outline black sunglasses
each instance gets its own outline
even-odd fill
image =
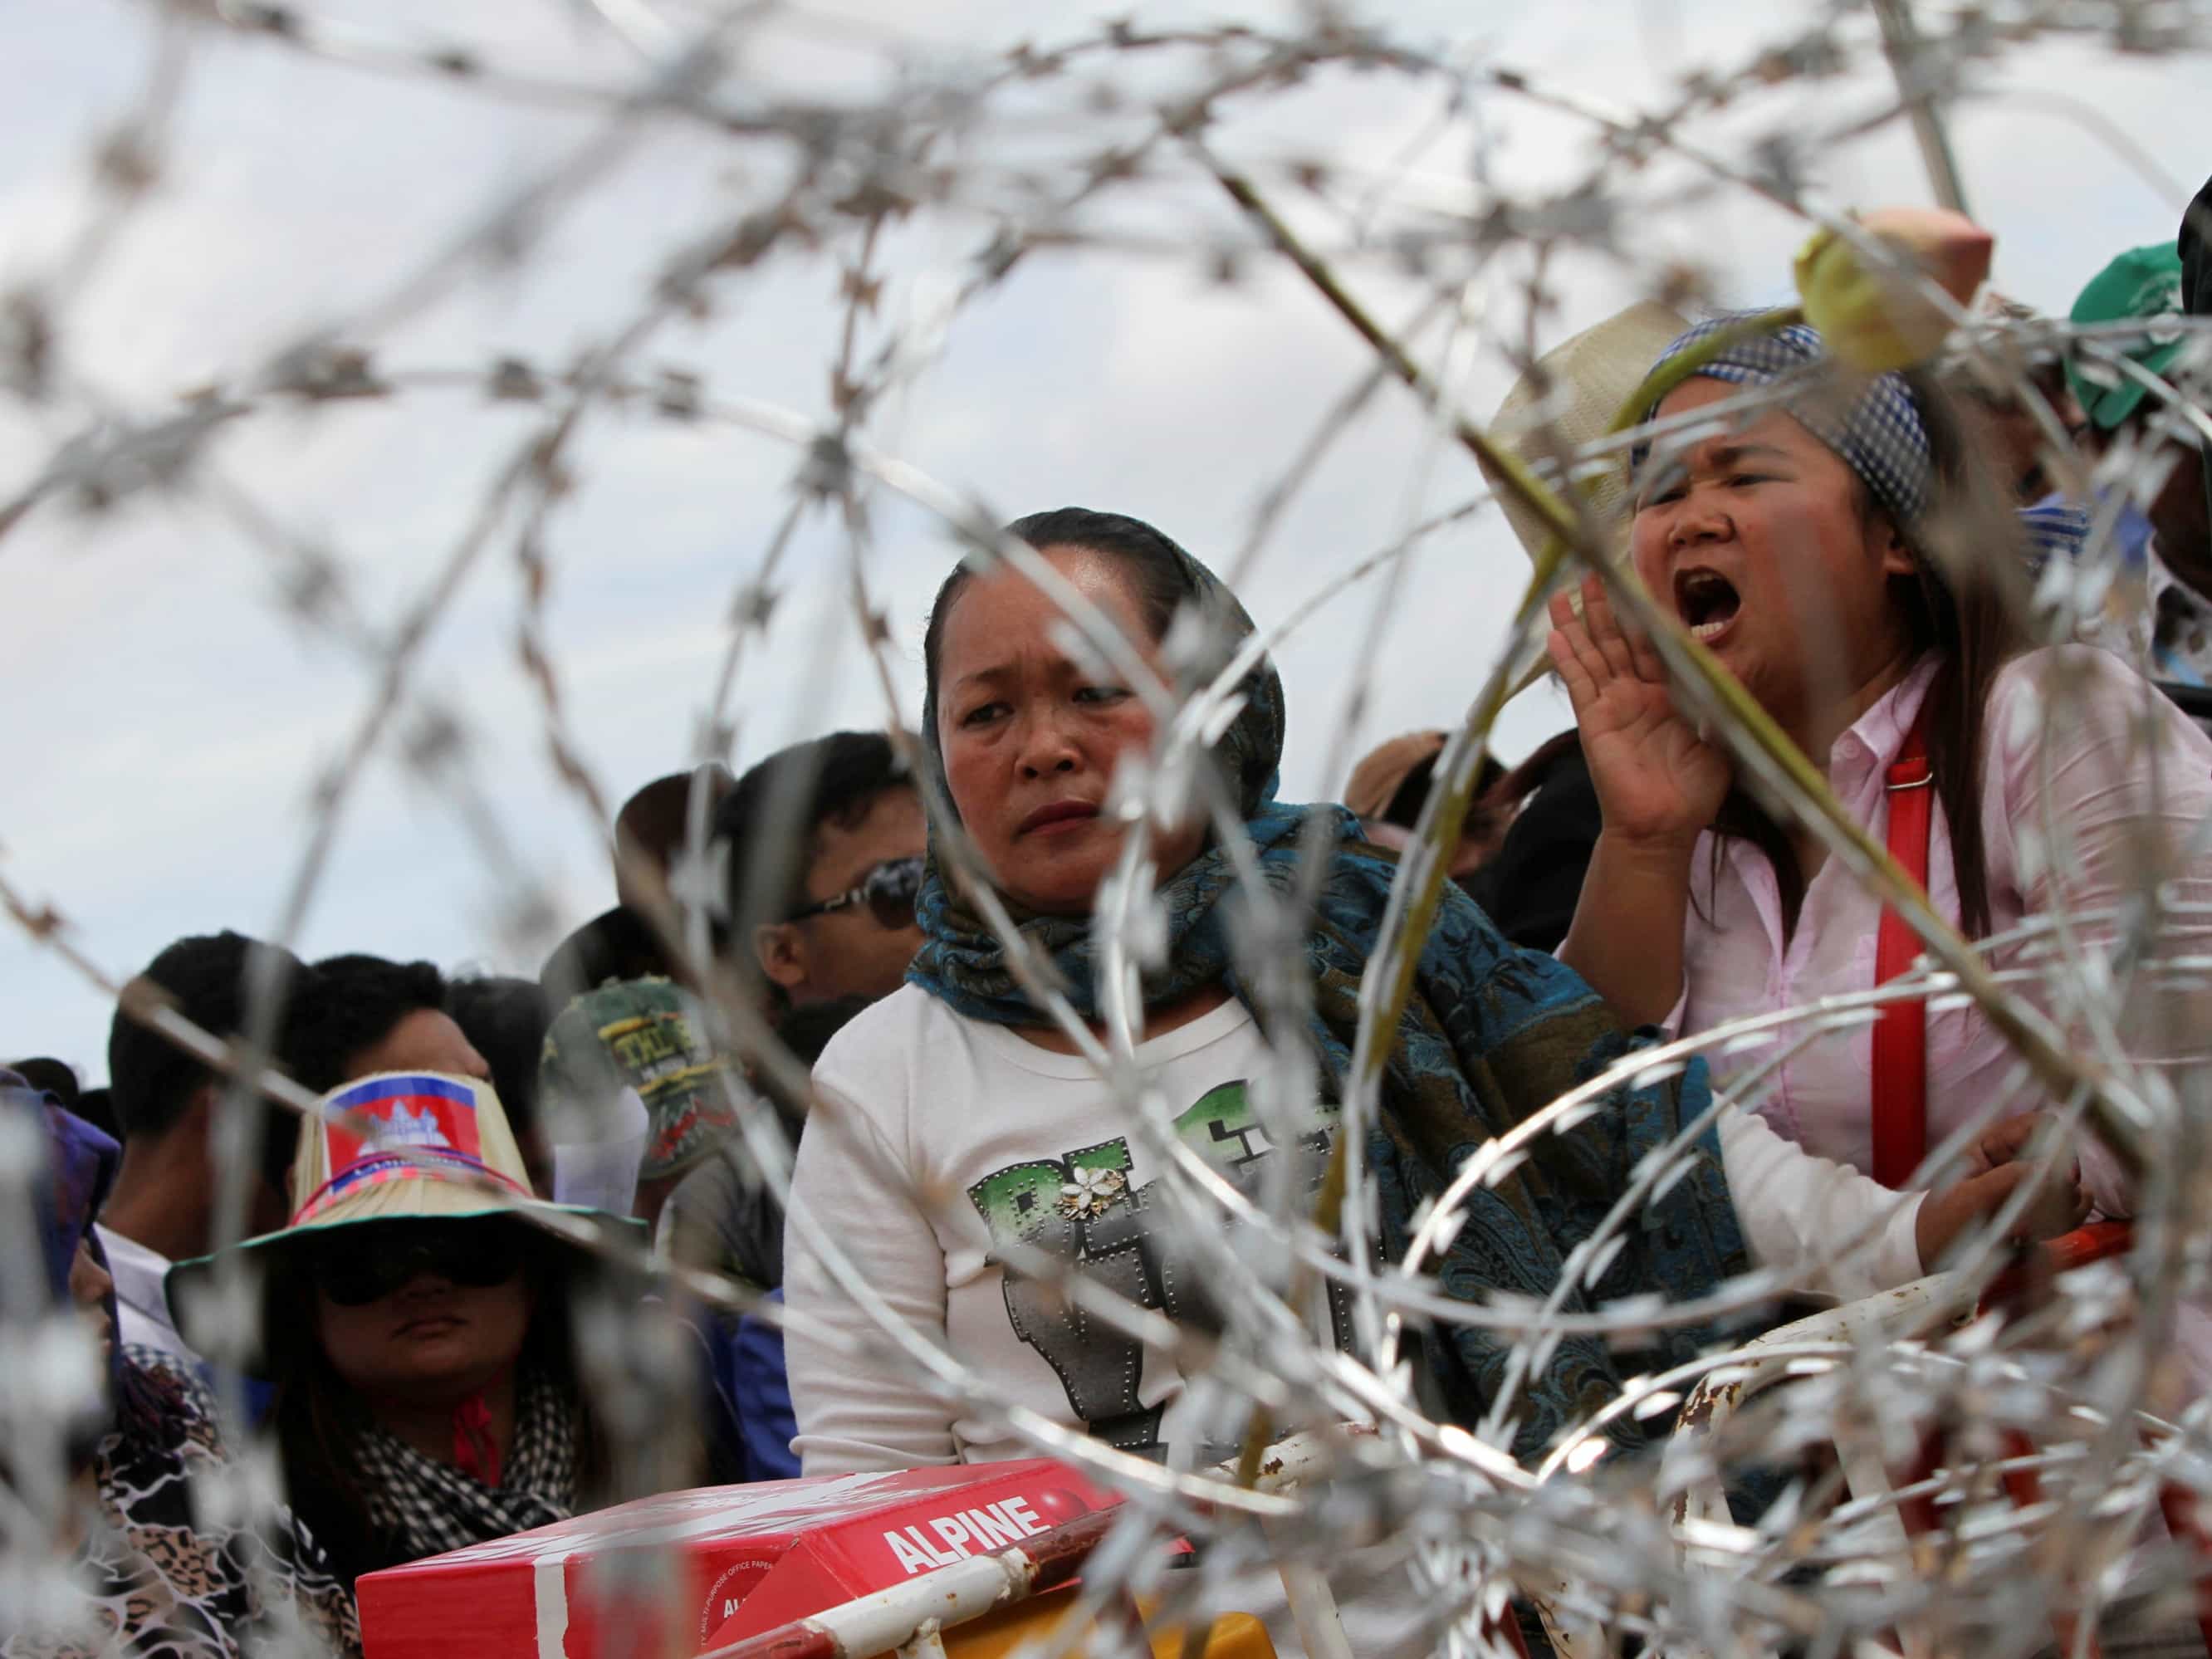
[[[926,860],[915,856],[886,860],[868,871],[860,884],[839,895],[790,913],[786,921],[794,921],[865,903],[878,922],[889,930],[913,925]]]
[[[525,1243],[520,1230],[510,1223],[494,1220],[446,1223],[412,1221],[345,1228],[331,1237],[315,1239],[310,1247],[308,1267],[315,1282],[331,1303],[346,1307],[364,1307],[395,1292],[420,1275],[437,1276],[460,1288],[486,1289],[508,1282],[521,1270]]]

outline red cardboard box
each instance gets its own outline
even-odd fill
[[[1049,1459],[696,1489],[645,1499],[362,1577],[356,1585],[367,1659],[462,1653],[526,1659],[600,1659],[616,1630],[626,1652],[689,1655],[758,1633],[973,1554],[991,1553],[1120,1499]]]

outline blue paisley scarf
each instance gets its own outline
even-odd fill
[[[1438,1194],[1469,1155],[1528,1115],[1651,1040],[1623,1030],[1582,979],[1552,957],[1510,945],[1470,897],[1447,884],[1386,1068],[1368,1158],[1377,1176],[1385,1256],[1401,1255],[1423,1203]],[[1569,1133],[1542,1137],[1509,1179],[1470,1198],[1468,1219],[1435,1267],[1443,1291],[1474,1302],[1501,1292],[1541,1298],[1559,1283],[1567,1254],[1593,1232],[1640,1162],[1711,1103],[1703,1061],[1671,1081],[1620,1091]],[[1318,814],[1330,848],[1308,920],[1305,954],[1314,988],[1310,1036],[1327,1091],[1340,1099],[1357,1031],[1359,981],[1376,950],[1397,858],[1360,840],[1358,821],[1341,805],[1287,805],[1273,799],[1284,732],[1283,692],[1273,666],[1263,659],[1243,684],[1244,708],[1216,746],[1215,759],[1238,790],[1261,877],[1279,898],[1295,894],[1309,821]],[[1565,1301],[1576,1312],[1629,1296],[1700,1297],[1745,1267],[1746,1256],[1714,1132],[1707,1128],[1692,1174],[1648,1206],[1599,1283]],[[1224,849],[1210,845],[1160,888],[1168,924],[1167,967],[1144,982],[1147,1006],[1166,1005],[1207,985],[1222,984],[1250,1006],[1254,992],[1234,944],[1236,870]],[[966,1017],[1008,1026],[1043,1023],[1011,975],[1000,942],[939,877],[933,857],[918,909],[926,942],[908,978]],[[1528,1458],[1620,1392],[1624,1373],[1603,1341],[1565,1340],[1526,1382],[1514,1450]],[[1425,1347],[1454,1418],[1474,1423],[1503,1383],[1513,1342],[1491,1332],[1457,1326]],[[1023,934],[1056,964],[1074,1006],[1096,1015],[1092,934],[1089,918],[1016,914]],[[1249,634],[1250,621],[1211,572],[1183,553],[1189,596]],[[1711,1328],[1680,1328],[1655,1339],[1661,1353],[1635,1356],[1638,1371],[1687,1359],[1717,1338]],[[1666,1424],[1620,1424],[1615,1443],[1631,1449]]]

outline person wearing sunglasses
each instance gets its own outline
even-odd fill
[[[803,906],[787,919],[794,922],[864,905],[882,928],[894,930],[915,926],[915,905],[925,860],[921,854],[889,860],[870,867],[857,885],[831,897]]]
[[[748,770],[717,809],[716,837],[729,848],[730,908],[780,1011],[848,999],[873,1001],[897,989],[922,939],[914,916],[927,842],[919,793],[882,732],[839,732],[780,750]]]
[[[530,1210],[557,1210],[634,1231],[631,1218],[537,1200],[497,1093],[481,1080],[452,1074],[387,1073],[344,1084],[325,1097],[322,1121],[304,1129],[292,1173],[293,1215],[288,1226],[233,1247],[264,1272],[261,1340],[241,1363],[274,1385],[271,1419],[294,1509],[325,1548],[349,1591],[361,1575],[548,1524],[615,1497],[609,1442],[578,1376],[570,1318],[591,1266],[582,1252],[521,1219]],[[216,1256],[173,1268],[168,1296],[181,1328],[208,1342]]]
[[[927,841],[918,791],[882,732],[839,732],[779,750],[750,769],[717,804],[712,839],[727,869],[728,938],[751,945],[736,966],[751,971],[781,1038],[808,1065],[839,1025],[899,986],[921,938],[914,915]],[[726,1096],[723,1085],[690,1087],[682,1067],[636,1083],[653,1116],[656,1146],[671,1152],[641,1170],[637,1213],[659,1217],[659,1239],[677,1259],[778,1295],[783,1279],[783,1208],[713,1104]],[[683,1316],[698,1340],[711,1405],[706,1414],[708,1469],[719,1482],[788,1478],[799,1474],[781,1334],[775,1326],[693,1305]],[[670,992],[635,980],[593,993],[602,1003]],[[805,1124],[797,1102],[776,1102],[785,1133],[796,1144]]]

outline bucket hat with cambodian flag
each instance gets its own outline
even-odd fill
[[[580,1206],[553,1204],[536,1197],[503,1108],[489,1083],[439,1073],[391,1073],[349,1081],[322,1097],[319,1122],[304,1125],[290,1177],[291,1217],[286,1226],[232,1247],[264,1263],[306,1239],[364,1224],[412,1220],[525,1218],[535,1212],[592,1217],[633,1232],[641,1229],[634,1219]],[[178,1263],[166,1279],[173,1316],[191,1319],[220,1254]],[[577,1248],[550,1233],[534,1230],[530,1236],[549,1251],[574,1255]]]

